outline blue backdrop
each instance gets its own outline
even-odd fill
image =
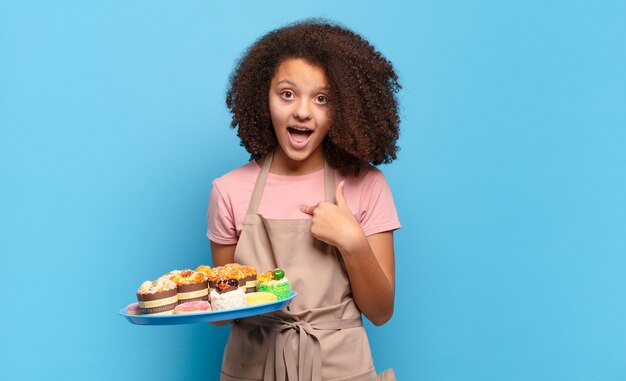
[[[229,72],[244,49],[263,33],[286,23],[312,16],[324,16],[347,25],[365,36],[395,64],[404,88],[400,95],[402,123],[400,160],[382,168],[392,187],[403,226],[397,233],[397,301],[393,320],[381,327],[367,325],[378,370],[393,366],[401,380],[626,380],[626,275],[626,4],[622,1],[431,1],[379,2],[347,1],[288,2],[280,1],[3,1],[0,5],[0,262],[3,283],[0,313],[0,380],[47,380],[217,379],[228,329],[202,325],[158,327],[131,326],[117,312],[132,300],[140,282],[170,270],[211,263],[205,216],[212,179],[248,160],[229,124],[224,98]]]

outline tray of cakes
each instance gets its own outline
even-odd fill
[[[139,325],[167,325],[205,323],[224,321],[265,314],[286,308],[297,294],[291,287],[284,271],[277,268],[258,275],[255,267],[233,263],[213,268],[203,265],[194,269],[174,270],[153,280],[142,283],[136,293],[137,301],[120,310],[119,314],[131,323]]]

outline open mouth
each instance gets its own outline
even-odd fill
[[[287,127],[289,134],[294,141],[300,143],[305,142],[310,136],[313,132],[313,131],[307,128],[301,127]]]

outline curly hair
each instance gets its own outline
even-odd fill
[[[245,51],[229,78],[229,87],[226,97],[226,104],[232,114],[231,128],[236,128],[242,145],[251,155],[252,159],[258,159],[276,148],[277,141],[270,117],[268,94],[270,83],[280,63],[288,59],[299,58],[325,69],[330,85],[331,127],[324,141],[325,154],[331,166],[342,169],[353,169],[357,175],[362,166],[389,163],[397,158],[399,130],[398,102],[395,95],[401,88],[396,74],[391,63],[365,39],[351,30],[325,20],[309,19],[271,31],[263,36]]]

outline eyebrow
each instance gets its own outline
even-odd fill
[[[299,88],[299,86],[295,83],[287,79],[277,81],[276,86],[285,83],[295,88]],[[329,91],[330,89],[330,87],[326,86],[323,86],[312,89],[317,92],[318,91]]]

